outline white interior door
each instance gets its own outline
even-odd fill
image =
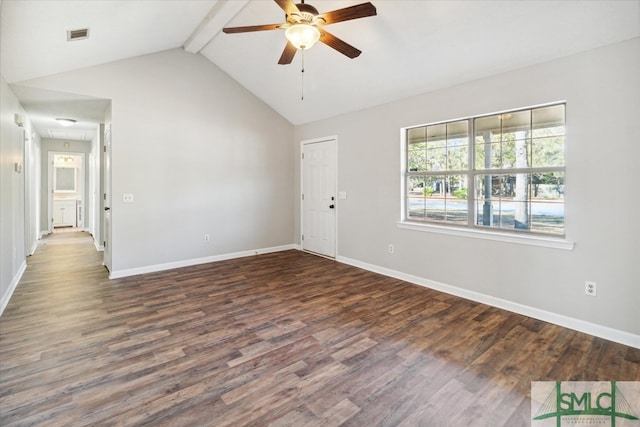
[[[337,159],[337,142],[335,138],[315,141],[307,141],[302,143],[302,232],[301,240],[303,250],[309,251],[330,257],[335,257],[336,253],[336,191]]]

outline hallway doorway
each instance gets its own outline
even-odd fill
[[[84,153],[60,152],[49,152],[48,191],[48,213],[49,223],[48,233],[65,229],[76,229],[81,230],[85,229],[86,205],[86,162]]]

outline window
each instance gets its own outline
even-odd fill
[[[561,236],[565,233],[564,195],[565,169],[564,157],[565,143],[565,103],[414,127],[405,129],[406,150],[405,195],[405,221],[469,227],[499,231]]]

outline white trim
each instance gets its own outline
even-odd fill
[[[567,103],[566,99],[554,101],[528,106],[500,110],[489,113],[481,113],[464,116],[452,119],[443,120],[401,127],[401,131],[414,128],[433,125],[443,124],[447,123],[486,117],[501,114],[518,112],[535,109],[558,105]]]
[[[335,259],[339,262],[425,287],[509,311],[581,332],[640,349],[640,335],[619,330],[544,310],[476,292],[423,278],[352,259],[340,256]]]
[[[337,142],[338,136],[336,135],[330,135],[332,136],[328,136],[310,139],[304,140],[301,141],[301,146],[305,144],[317,143],[330,141],[332,140],[336,140]]]
[[[53,220],[53,208],[55,181],[55,155],[77,156],[81,156],[81,167],[77,168],[75,176],[76,189],[75,193],[79,193],[80,197],[79,201],[82,208],[82,232],[87,225],[86,216],[87,197],[85,197],[87,192],[86,177],[88,167],[87,162],[87,153],[79,151],[48,151],[48,196],[47,200],[48,206],[48,216],[47,221],[49,234],[53,233],[54,229]],[[78,175],[81,175],[79,179],[82,191],[77,191],[78,183]],[[80,228],[76,206],[76,227]],[[63,190],[63,193],[68,192]]]
[[[7,290],[0,301],[0,317],[8,304],[8,303],[19,283],[27,267],[26,260],[23,261],[17,273],[14,277]]]
[[[417,231],[451,235],[504,242],[518,244],[544,247],[558,249],[569,250],[573,250],[574,242],[559,238],[554,238],[536,235],[522,235],[502,233],[476,229],[466,228],[459,228],[430,224],[422,224],[400,221],[396,223],[398,228],[413,230]]]
[[[86,230],[82,230],[90,234],[91,237],[96,251],[100,252],[104,251],[104,246],[99,243],[96,239],[96,236],[87,228]]]
[[[246,257],[289,250],[299,249],[298,245],[291,244],[285,245],[258,249],[212,256],[153,265],[123,270],[110,271],[109,278],[113,279],[161,271],[220,261]]]

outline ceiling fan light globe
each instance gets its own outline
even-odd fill
[[[320,39],[320,31],[314,26],[307,24],[295,24],[286,29],[285,34],[290,43],[298,49],[309,49]]]

